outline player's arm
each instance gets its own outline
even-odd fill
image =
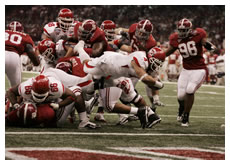
[[[34,50],[32,45],[30,44],[26,44],[25,46],[25,50],[27,54],[34,66],[38,66],[40,63],[39,57],[37,56]]]
[[[156,89],[159,89],[163,88],[163,83],[159,81],[158,80],[157,78],[153,78],[153,77],[147,74],[145,70],[137,65],[134,60],[132,62],[131,60],[131,65],[134,69],[138,78],[139,78],[139,81],[141,81],[150,87],[150,88],[154,89],[158,88]]]
[[[211,43],[212,42],[207,41],[207,38],[206,37],[202,39],[201,42],[204,47],[209,51],[215,51],[217,49],[216,46]]]
[[[17,101],[17,97],[21,95],[19,94],[18,90],[18,86],[20,85],[17,85],[9,89],[6,93],[7,97],[12,105],[13,105],[13,106],[16,110],[18,106],[19,108],[19,103]]]
[[[92,57],[95,57],[93,58],[101,56],[103,52],[105,49],[106,45],[105,41],[100,41],[102,42],[97,42],[93,44],[92,49]]]
[[[116,28],[115,30],[115,34],[116,34],[120,35],[122,31],[123,32],[129,32],[129,29],[128,28],[124,28],[120,27],[121,28]]]
[[[65,56],[64,55],[65,59],[67,57],[71,57],[75,55],[73,51],[73,47],[77,44],[70,42],[66,42],[64,46],[64,47],[67,52]]]
[[[166,57],[174,53],[174,52],[178,49],[172,46],[170,44],[168,48],[165,52]]]
[[[66,88],[65,89],[65,90],[62,96],[61,97],[62,101],[59,102],[58,105],[59,103],[59,108],[62,107],[66,106],[76,101],[77,101],[78,98],[74,94],[70,89]]]
[[[73,48],[74,53],[78,53],[79,54],[79,58],[80,58],[82,64],[83,64],[88,61],[91,60],[90,56],[88,55],[84,49],[84,44],[85,44],[83,40],[80,40],[76,46],[75,44],[74,50]]]

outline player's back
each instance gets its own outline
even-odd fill
[[[12,51],[18,53],[20,55],[24,53],[25,52],[25,48],[26,44],[31,44],[33,47],[34,43],[33,40],[31,38],[28,34],[20,32],[10,30],[6,30],[5,33],[5,50],[10,51]]]

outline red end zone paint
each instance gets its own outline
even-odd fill
[[[147,160],[147,159],[135,157],[133,156],[123,156],[107,154],[86,152],[78,151],[69,151],[47,150],[42,151],[42,150],[21,151],[14,151],[12,150],[8,152],[11,152],[29,157],[32,157],[41,160]]]
[[[175,150],[165,149],[151,149],[149,150],[145,149],[145,151],[147,151],[161,153],[173,155],[188,157],[195,158],[203,159],[208,160],[225,160],[225,154],[216,153],[212,152],[201,151],[185,149],[179,149]]]

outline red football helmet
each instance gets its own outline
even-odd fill
[[[135,35],[136,36],[138,40],[148,40],[148,39],[151,34],[153,30],[153,26],[151,22],[150,21],[146,19],[147,20],[141,20],[137,25]]]
[[[109,41],[110,41],[114,40],[115,36],[115,31],[116,25],[113,21],[109,20],[104,20],[106,21],[103,21],[100,27],[105,33],[105,35],[108,40]]]
[[[33,78],[32,88],[31,92],[33,100],[38,103],[40,103],[44,102],[47,97],[48,97],[49,93],[49,80],[46,76],[42,75],[38,75],[37,77]]]
[[[17,115],[20,121],[18,122],[25,126],[31,126],[36,124],[37,114],[37,108],[35,104],[30,102],[24,102],[24,103],[20,105],[20,106],[17,110]]]
[[[150,49],[147,55],[149,64],[149,69],[152,71],[158,71],[159,69],[162,65],[164,61],[166,56],[164,51],[160,48],[156,47],[154,47]]]
[[[97,27],[96,22],[90,19],[83,21],[81,25],[79,26],[78,33],[78,40],[82,40],[85,41],[90,40],[93,34],[96,30]]]
[[[69,62],[59,62],[56,66],[57,69],[60,69],[64,71],[69,74],[72,74],[72,64]]]
[[[39,41],[38,48],[38,49],[41,55],[45,57],[44,58],[46,61],[51,63],[54,62],[57,56],[56,55],[56,44],[52,41],[48,39],[46,39],[42,40],[40,43]]]
[[[67,31],[74,21],[73,14],[73,13],[70,9],[66,8],[64,8],[60,10],[58,16],[58,18],[57,19],[60,27],[63,31]]]
[[[180,20],[177,25],[178,34],[178,38],[185,38],[189,36],[191,34],[192,30],[192,22],[185,18],[184,18]]]
[[[17,21],[14,21],[9,24],[8,25],[8,29],[14,31],[23,32],[24,30],[24,29],[21,23]]]

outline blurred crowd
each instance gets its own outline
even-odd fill
[[[96,21],[100,25],[103,20],[109,19],[114,21],[119,27],[123,27],[128,28],[131,24],[143,19],[148,19],[154,24],[154,28],[153,35],[160,43],[167,41],[169,36],[173,31],[176,27],[176,22],[184,17],[189,18],[193,23],[194,27],[201,27],[205,29],[208,33],[208,35],[211,40],[218,48],[222,48],[222,43],[225,37],[225,7],[220,5],[216,6],[188,5],[170,5],[172,6],[164,5],[100,5],[94,6],[88,5],[84,6],[80,5],[64,6],[54,6],[44,5],[40,6],[20,5],[15,6],[11,5],[6,5],[6,24],[12,21],[16,20],[21,22],[25,27],[25,32],[30,34],[34,41],[40,41],[44,25],[52,21],[56,21],[57,15],[60,8],[66,7],[71,9],[74,13],[75,19],[81,21],[87,19],[92,19]]]
[[[94,6],[88,5],[64,5],[66,6],[42,5],[33,6],[27,5],[6,5],[6,15],[5,13],[6,21],[6,25],[12,21],[20,21],[24,27],[24,31],[30,35],[35,42],[35,43],[41,40],[41,35],[43,31],[43,27],[50,22],[56,21],[59,10],[66,7],[70,9],[74,12],[75,20],[82,21],[86,19],[94,19],[99,26],[103,20],[109,19],[112,20],[120,27],[129,28],[130,25],[143,19],[149,19],[154,26],[153,36],[159,44],[166,45],[169,35],[176,30],[176,25],[177,21],[183,18],[189,18],[193,23],[193,28],[202,27],[208,32],[208,40],[212,42],[219,50],[216,54],[221,56],[224,54],[225,26],[225,5],[185,5],[98,5]],[[164,71],[162,79],[168,80],[168,73],[170,74],[167,68],[169,64],[166,59]],[[178,76],[181,66],[181,59],[179,58],[177,63],[178,67]],[[31,71],[32,67],[25,62],[24,65],[27,69]],[[39,71],[39,68],[33,68],[33,71]],[[206,52],[207,56],[206,59],[210,56]],[[222,68],[225,63],[222,62]],[[215,60],[218,58],[215,55]],[[210,62],[206,61],[207,65]],[[174,77],[178,77],[175,74]],[[206,81],[210,83],[210,80]],[[225,85],[223,83],[219,85]]]

